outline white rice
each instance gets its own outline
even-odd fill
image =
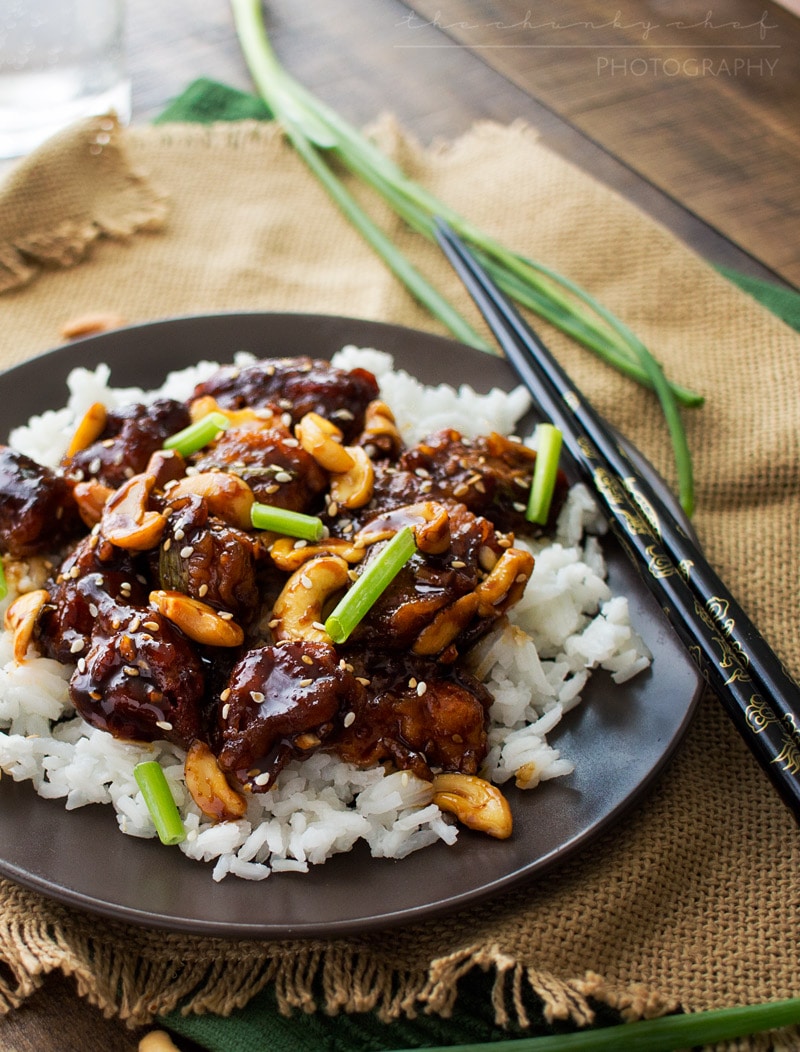
[[[453,844],[459,828],[431,802],[431,786],[408,773],[361,770],[322,752],[289,764],[268,794],[251,794],[246,816],[237,822],[211,823],[198,809],[184,785],[182,751],[164,741],[149,745],[126,744],[88,726],[72,709],[67,688],[72,669],[30,652],[24,665],[13,662],[10,633],[0,631],[0,769],[15,780],[29,780],[41,797],[62,799],[68,811],[94,802],[113,806],[122,833],[143,838],[157,835],[132,773],[143,759],[157,759],[164,769],[188,834],[179,848],[187,857],[212,864],[215,881],[229,874],[256,881],[278,872],[303,872],[363,840],[375,858],[400,858],[438,841]],[[469,656],[469,665],[492,692],[490,748],[482,775],[501,785],[513,779],[523,789],[573,772],[573,762],[548,743],[547,737],[565,712],[577,705],[593,668],[607,669],[618,684],[647,667],[651,656],[630,622],[627,599],[610,593],[601,546],[592,532],[601,529],[600,513],[589,491],[580,485],[572,488],[552,542],[534,545],[535,568],[521,601],[511,612],[510,624],[482,639]],[[469,387],[425,386],[405,372],[395,370],[391,355],[348,345],[333,360],[344,369],[360,366],[372,371],[408,445],[445,426],[471,437],[493,430],[510,435],[531,404],[524,389],[480,395]],[[77,421],[94,401],[113,406],[165,396],[183,399],[219,366],[205,362],[170,375],[159,392],[111,388],[109,368],[77,369],[68,377],[69,399],[65,409],[45,412],[11,434],[10,444],[50,467],[58,465]],[[10,578],[10,595],[0,606],[1,614],[17,592],[40,584],[34,560],[24,575]],[[236,359],[241,364],[255,360],[242,352]],[[535,446],[535,435],[524,440]]]

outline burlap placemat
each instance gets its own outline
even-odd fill
[[[383,1012],[386,1017],[426,1008],[443,1013],[453,1008],[459,977],[478,966],[494,973],[497,1018],[526,1020],[526,994],[534,993],[549,1018],[587,1023],[598,1001],[637,1017],[682,1007],[692,1010],[796,995],[800,838],[796,827],[710,693],[674,760],[654,791],[586,852],[514,892],[453,916],[374,937],[287,943],[231,942],[157,933],[83,916],[6,881],[0,883],[0,1004],[16,1006],[55,968],[76,976],[81,994],[136,1023],[185,1003],[193,1011],[227,1012],[274,983],[280,1005]],[[62,322],[84,312],[111,310],[134,322],[185,313],[250,308],[340,313],[431,328],[435,327],[371,254],[270,125],[245,122],[204,128],[176,125],[118,131],[91,124],[50,144],[0,190],[0,256],[10,288],[0,297],[0,365],[7,366],[57,343]],[[800,566],[800,345],[796,335],[635,209],[549,152],[526,127],[477,126],[457,142],[423,150],[387,118],[375,130],[380,142],[417,179],[483,228],[574,278],[620,315],[648,342],[672,376],[708,395],[704,409],[686,414],[698,485],[696,528],[712,561],[795,674],[800,672],[798,573]],[[667,436],[652,398],[558,334],[547,333],[552,347],[592,400],[670,480],[673,474]],[[470,312],[457,280],[436,250],[400,228],[381,205],[368,201],[370,210],[426,274]],[[67,228],[79,230],[80,253],[41,254],[35,248]]]

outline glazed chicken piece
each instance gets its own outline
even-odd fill
[[[23,558],[39,553],[56,551],[68,539],[80,531],[81,523],[72,495],[72,484],[60,475],[29,457],[4,446],[0,446],[0,550],[16,558]]]
[[[169,514],[152,576],[160,588],[182,592],[215,608],[232,614],[239,619],[252,617],[260,607],[260,597],[256,578],[258,565],[266,554],[256,537],[232,526],[210,514],[207,502],[201,496],[189,495],[165,504]]]
[[[172,399],[159,399],[147,405],[133,404],[108,411],[103,428],[96,439],[79,451],[63,459],[62,466],[65,473],[76,479],[96,479],[104,485],[116,489],[133,475],[144,471],[151,455],[161,449],[165,440],[190,424],[189,412],[185,405]]]
[[[70,696],[79,714],[91,725],[121,738],[147,742],[165,738],[185,747],[201,733],[200,703],[205,689],[201,659],[195,647],[174,625],[148,606],[148,590],[141,575],[142,563],[129,553],[104,541],[97,533],[81,541],[60,567],[59,573],[47,588],[50,598],[39,615],[36,637],[41,652],[64,663],[78,663],[70,682]]]
[[[194,462],[194,467],[201,472],[219,470],[232,472],[247,482],[257,501],[290,510],[305,512],[317,507],[322,492],[328,487],[328,476],[313,457],[303,449],[285,426],[279,425],[256,429],[232,428],[223,434],[212,449],[203,452]]]
[[[523,524],[536,456],[533,450],[496,433],[467,440],[454,429],[445,429],[404,452],[398,461],[398,469],[419,478],[422,490],[432,499],[447,497],[460,501],[476,514],[485,516],[501,529],[519,528]],[[555,520],[565,497],[568,485],[564,472],[559,472],[551,513],[551,521]]]
[[[378,396],[378,385],[374,376],[366,370],[358,368],[348,371],[336,368],[324,360],[301,357],[287,359],[275,358],[240,367],[232,366],[222,368],[206,381],[196,387],[193,398],[212,396],[223,409],[260,408],[272,407],[290,415],[293,425],[309,412],[317,413],[338,426],[344,434],[345,443],[349,443],[361,432],[366,406]]]
[[[292,757],[309,753],[326,741],[364,692],[363,687],[341,663],[335,648],[325,643],[294,641],[281,646],[266,646],[248,651],[234,668],[222,697],[218,728],[219,742],[218,759],[221,768],[254,791],[266,791],[278,773]]]

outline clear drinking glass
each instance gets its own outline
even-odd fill
[[[14,157],[26,154],[55,132],[81,117],[114,111],[123,122],[130,118],[131,88],[126,66],[124,43],[124,0],[0,0],[0,157]]]

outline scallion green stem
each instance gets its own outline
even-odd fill
[[[668,1016],[624,1024],[557,1035],[504,1040],[488,1043],[476,1043],[430,1047],[424,1052],[674,1052],[692,1047],[713,1045],[769,1030],[773,1030],[800,1023],[800,998],[776,1002]],[[394,1052],[410,1052],[410,1050],[394,1050]]]
[[[251,522],[254,528],[274,532],[315,542],[321,540],[324,535],[325,527],[323,522],[317,517],[261,503],[255,502],[251,508]]]
[[[392,539],[367,567],[343,597],[325,621],[325,629],[336,644],[345,642],[416,550],[414,534],[410,526],[404,526]]]
[[[182,456],[187,457],[208,445],[222,431],[226,430],[230,424],[228,417],[218,412],[212,412],[166,439],[163,444],[163,448],[178,451]]]
[[[155,761],[144,761],[134,766],[134,776],[150,814],[161,842],[167,845],[174,845],[183,841],[186,836],[185,830],[165,775],[159,763]]]
[[[282,124],[295,147],[350,221],[412,293],[462,341],[485,350],[491,348],[415,269],[354,200],[321,154],[326,151],[358,178],[378,193],[410,228],[432,239],[434,215],[440,217],[477,251],[499,286],[520,304],[543,317],[627,375],[655,391],[663,411],[674,450],[680,501],[690,515],[694,507],[694,489],[691,459],[678,405],[701,405],[702,396],[667,379],[659,363],[625,325],[577,285],[552,270],[504,247],[412,180],[372,142],[291,77],[280,65],[266,33],[260,0],[231,0],[238,35],[249,68],[263,100]]]
[[[8,593],[8,589],[3,560],[0,557],[0,600],[4,599]]]
[[[547,523],[556,482],[563,437],[561,431],[552,424],[542,423],[537,426],[537,454],[534,466],[534,472],[526,512],[526,520],[543,526]]]

